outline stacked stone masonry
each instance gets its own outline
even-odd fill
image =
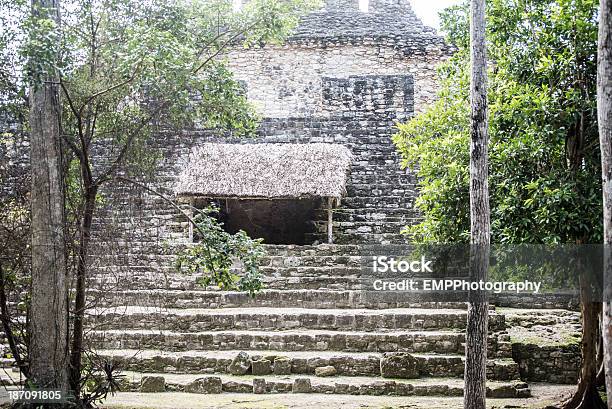
[[[363,274],[372,256],[392,252],[392,246],[406,242],[399,230],[420,218],[414,207],[417,185],[413,172],[403,170],[391,140],[396,124],[424,111],[436,96],[436,67],[452,50],[431,30],[418,21],[406,0],[371,0],[368,12],[360,11],[357,0],[329,0],[323,9],[305,17],[285,45],[233,50],[224,56],[263,119],[254,138],[240,139],[205,129],[162,130],[150,139],[148,149],[158,156],[152,187],[169,196],[192,148],[207,142],[242,143],[335,143],[347,146],[354,155],[347,186],[347,193],[334,213],[334,245],[318,244],[325,229],[325,214],[321,209],[314,221],[313,245],[266,245],[267,256],[262,264],[266,289],[252,299],[247,294],[200,287],[196,277],[175,271],[176,253],[190,243],[187,220],[163,199],[129,184],[115,184],[104,191],[105,204],[95,221],[88,299],[93,308],[87,312],[90,346],[125,369],[127,389],[145,392],[176,391],[198,393],[320,393],[415,396],[458,396],[462,395],[466,309],[462,301],[442,300],[432,295],[373,291],[371,277]],[[528,344],[512,339],[505,313],[491,309],[488,345],[488,396],[504,398],[529,397],[527,381],[576,382],[576,351],[571,348]],[[570,305],[561,297],[536,298],[521,302],[543,308],[534,314],[553,315],[552,309]],[[28,148],[26,135],[21,144],[1,153],[11,157],[11,166],[27,172],[27,156],[14,153]],[[517,299],[500,297],[494,302],[512,308]],[[562,371],[550,366],[565,358]],[[104,158],[102,146],[96,156]]]

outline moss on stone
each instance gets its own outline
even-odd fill
[[[524,336],[515,334],[510,337],[512,344],[533,345],[540,347],[568,347],[580,344],[581,338],[572,333],[569,333],[561,335],[561,339],[553,339],[549,337],[543,336],[534,335]]]

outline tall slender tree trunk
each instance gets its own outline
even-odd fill
[[[471,57],[471,79],[470,86],[471,108],[470,171],[470,211],[471,223],[470,278],[476,281],[486,279],[489,262],[490,230],[490,217],[488,179],[488,145],[486,52],[485,37],[485,0],[472,0],[470,17]],[[485,292],[470,292],[467,318],[464,409],[486,409],[486,371],[488,316],[488,302]]]
[[[576,392],[567,400],[560,405],[564,409],[605,409],[606,406],[600,396],[597,389],[597,375],[599,368],[597,356],[597,349],[601,335],[600,318],[602,311],[602,303],[594,301],[591,295],[590,278],[586,271],[588,267],[577,265],[576,269],[580,275],[579,279],[581,303],[581,322],[582,326],[581,353],[582,360]],[[578,119],[573,129],[568,133],[566,154],[568,162],[569,170],[573,176],[580,171],[584,160],[584,141],[585,115],[581,114]],[[581,245],[588,241],[583,237],[579,237],[575,239],[577,245]],[[581,83],[578,74],[576,80]],[[604,170],[602,178],[606,178]],[[582,93],[586,93],[583,88]]]
[[[44,75],[43,83],[32,86],[30,92],[30,129],[32,187],[31,194],[32,222],[32,285],[29,356],[30,366],[30,380],[38,387],[67,389],[68,373],[68,349],[67,344],[68,322],[65,231],[64,194],[60,126],[60,105],[57,72]],[[32,13],[41,18],[50,18],[60,25],[59,0],[32,0]]]
[[[71,348],[70,369],[70,382],[72,389],[76,394],[80,393],[81,367],[84,339],[84,330],[83,323],[86,304],[86,283],[87,261],[95,204],[97,193],[97,186],[93,185],[89,177],[85,177],[84,211],[80,228],[80,239],[78,253],[77,271],[75,295],[75,303],[73,335]]]
[[[612,0],[600,0],[600,9],[598,55],[597,90],[598,120],[602,163],[603,201],[604,217],[604,240],[605,254],[603,318],[604,370],[605,368],[608,407],[612,409],[612,251],[612,118]]]

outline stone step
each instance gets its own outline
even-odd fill
[[[402,229],[406,224],[406,220],[410,223],[410,219],[403,220],[390,220],[382,222],[374,220],[375,221],[348,221],[334,220],[333,225],[336,229],[341,229],[341,231],[351,231],[350,228],[355,228],[362,227],[360,231],[367,232],[385,233],[393,231],[398,231],[397,228]],[[371,228],[368,230],[363,230],[363,226]],[[413,218],[416,220],[416,217]]]
[[[413,220],[408,219],[404,221],[386,221],[382,223],[377,221],[349,222],[351,221],[336,221],[332,224],[338,233],[348,235],[354,234],[358,235],[363,233],[380,235],[383,234],[394,234],[399,236],[402,231],[407,225],[412,224],[417,221],[416,216]]]
[[[369,377],[350,377],[336,376],[326,378],[300,375],[236,376],[227,375],[213,376],[125,372],[124,390],[154,392],[184,392],[210,394],[215,393],[255,393],[259,394],[280,393],[308,393],[358,395],[430,396],[450,397],[463,395],[463,380],[444,378],[426,378],[406,380]],[[491,398],[526,398],[531,396],[531,391],[526,383],[518,381],[487,381],[487,396]]]
[[[414,186],[399,185],[388,183],[380,183],[375,185],[360,183],[349,183],[346,188],[348,197],[363,196],[367,197],[390,196],[411,196],[415,195]]]
[[[384,181],[386,183],[394,184],[397,186],[401,186],[409,189],[415,187],[417,182],[414,176],[405,174],[402,170],[398,171],[394,169],[390,174],[381,175],[372,170],[364,172],[353,173],[349,176],[348,183],[351,184],[368,184],[374,186],[379,183]]]
[[[282,308],[227,308],[205,309],[176,309],[139,306],[120,306],[106,309],[87,310],[87,319],[91,327],[101,330],[108,329],[154,329],[181,332],[195,332],[217,330],[284,330],[307,329],[351,331],[409,330],[428,330],[465,329],[467,312],[463,310],[449,309],[386,309],[382,310],[360,309],[326,309]],[[491,331],[501,330],[505,328],[504,316],[491,312],[489,316],[489,327]]]
[[[347,207],[374,208],[381,208],[381,203],[385,203],[385,207],[392,208],[413,208],[414,197],[397,196],[393,195],[394,196],[388,196],[366,197],[362,196],[358,197],[345,197],[343,200],[344,205]]]
[[[341,269],[337,271],[332,269],[304,268],[296,269],[263,269],[262,283],[265,289],[272,290],[367,291],[374,290],[374,281],[384,278],[386,273],[379,272],[375,275],[366,270],[348,269]],[[89,278],[89,288],[110,291],[120,290],[126,288],[137,290],[157,289],[178,290],[220,290],[216,287],[203,288],[200,282],[204,274],[185,274],[165,272],[166,271],[133,270],[130,265],[129,270],[117,272],[98,273]],[[408,292],[408,296],[414,300],[423,301],[462,301],[466,299],[462,293],[456,292],[435,295],[432,291],[419,294],[412,292]],[[399,278],[406,278],[411,277],[417,281],[428,278],[426,273],[416,273]],[[454,276],[452,278],[466,278],[468,277]]]
[[[374,246],[363,246],[336,244],[320,244],[318,245],[307,245],[303,246],[291,245],[284,246],[274,245],[263,245],[267,255],[263,257],[263,264],[270,257],[296,257],[331,258],[335,257],[344,258],[350,258],[355,256],[372,255],[376,255],[383,251],[388,253],[392,249],[385,249]],[[143,241],[126,243],[120,242],[114,244],[121,248],[125,248],[126,252],[119,257],[115,254],[109,254],[99,253],[95,255],[103,262],[110,261],[123,261],[130,264],[155,263],[159,264],[163,263],[167,264],[171,267],[174,260],[176,260],[176,254],[191,244],[183,243],[165,246],[155,242],[144,242]],[[91,248],[96,249],[96,242]]]
[[[389,166],[389,164],[381,164],[374,161],[372,162],[365,160],[358,164],[354,164],[351,168],[351,172],[349,178],[349,183],[357,183],[361,184],[372,183],[372,187],[379,183],[383,183],[392,184],[397,183],[397,187],[411,187],[415,186],[416,179],[411,175],[405,173],[400,166]]]
[[[203,308],[270,307],[332,309],[358,308],[369,309],[404,308],[429,308],[466,309],[466,302],[442,302],[436,301],[436,295],[418,294],[400,291],[336,291],[314,290],[261,290],[254,298],[245,292],[212,291],[198,290],[170,290],[166,289],[126,290],[120,288],[115,291],[89,290],[89,300],[98,307],[107,307],[123,305],[141,305],[156,306],[168,308]]]
[[[405,191],[407,186],[399,186],[393,183],[386,183],[384,180],[379,183],[374,185],[367,183],[362,183],[356,182],[349,185],[346,187],[356,190],[367,192],[384,190],[385,191]]]
[[[115,275],[105,274],[97,274],[90,278],[88,282],[90,288],[105,289],[109,291],[124,288],[144,290],[154,288],[165,288],[171,290],[192,290],[203,289],[198,280],[203,274],[186,276],[181,274],[158,272],[146,272],[142,273],[127,271]],[[351,276],[321,276],[315,273],[315,275],[304,275],[296,277],[270,276],[264,276],[262,280],[265,289],[282,290],[330,290],[345,291],[368,290],[372,288],[372,280],[367,278],[360,278],[355,275]],[[205,288],[214,291],[215,287]]]
[[[349,332],[314,330],[275,331],[234,331],[176,332],[144,329],[146,330],[124,330],[90,331],[91,340],[98,349],[118,349],[161,348],[166,351],[209,350],[239,350],[316,351],[369,352],[399,352],[424,353],[463,354],[464,350],[465,334],[457,331],[413,331],[391,332]],[[487,354],[492,358],[512,358],[512,345],[507,334],[489,334]]]
[[[437,353],[459,354],[464,352],[465,334],[455,331],[413,331],[391,332],[351,332],[312,330],[307,331],[301,330],[272,332],[268,331],[208,331],[196,333],[148,330],[111,330],[107,331],[92,331],[91,336],[97,348],[106,349],[160,348],[166,351],[205,350],[232,350],[243,349],[254,350],[307,351],[386,352]]]
[[[390,252],[400,252],[405,251],[405,246],[389,245],[382,246],[377,244],[332,244],[322,243],[324,244],[312,245],[263,245],[269,255],[284,256],[288,255],[293,256],[319,256],[323,255],[330,256],[376,255],[383,251]]]
[[[370,256],[384,254],[406,254],[408,245],[367,243],[358,245],[337,243],[333,244],[322,243],[317,245],[278,245],[264,244],[264,248],[268,257],[335,257]],[[115,254],[109,255],[97,254],[102,260],[106,258],[113,259],[119,258],[128,260],[132,257],[137,257],[137,260],[158,260],[169,262],[175,259],[175,254],[186,247],[186,243],[164,244],[153,241],[136,241],[124,242],[118,241],[112,243],[121,248],[129,249],[129,254],[125,254],[119,257]],[[97,249],[94,242],[91,249]],[[402,209],[393,209],[397,211],[405,211]]]
[[[343,244],[358,241],[370,244],[389,245],[408,244],[410,239],[406,236],[397,233],[388,233],[380,234],[356,232],[347,233],[343,232],[334,232],[334,243]]]
[[[315,267],[319,268],[324,267],[361,267],[364,263],[364,259],[368,258],[361,255],[304,255],[300,256],[282,255],[278,255],[270,254],[262,258],[260,266],[265,267],[270,267],[274,268],[281,267],[296,267],[300,266],[305,267]]]
[[[372,259],[364,257],[357,262],[353,262],[349,265],[344,265],[340,263],[333,265],[317,265],[310,260],[299,258],[292,259],[286,258],[286,265],[278,265],[264,264],[260,265],[260,270],[263,275],[269,277],[319,277],[323,278],[328,277],[337,277],[340,281],[345,277],[349,277],[358,278],[363,275],[371,277],[372,263]],[[177,267],[173,265],[164,263],[134,264],[130,263],[125,267],[129,268],[129,272],[134,278],[145,279],[149,278],[153,280],[166,279],[191,281],[201,276],[197,274],[185,273],[181,273]],[[109,276],[118,269],[111,267],[97,269],[98,274],[104,276]],[[386,277],[382,272],[380,278]],[[140,259],[140,263],[144,262]]]
[[[325,351],[241,351],[237,350],[217,351],[194,351],[174,352],[154,350],[128,349],[126,350],[97,350],[96,353],[100,356],[113,361],[116,365],[129,371],[192,374],[228,374],[232,372],[230,365],[240,352],[245,352],[250,360],[249,374],[258,375],[270,375],[275,369],[277,374],[301,374],[314,375],[317,368],[333,366],[333,373],[343,376],[364,376],[381,377],[381,361],[385,359],[382,353],[368,353]],[[409,362],[414,366],[411,370],[411,377],[463,377],[465,361],[463,355],[417,354],[410,354]],[[520,380],[518,364],[511,359],[488,359],[487,364],[487,379],[496,380]],[[394,364],[394,367],[386,366],[385,373],[405,377],[406,369],[404,364]]]
[[[289,278],[302,277],[336,277],[341,280],[344,277],[350,277],[359,278],[364,273],[369,273],[366,259],[364,265],[353,265],[347,266],[343,265],[327,266],[305,265],[299,265],[299,260],[295,261],[296,266],[261,266],[260,270],[264,276],[277,278],[278,277],[285,277]]]
[[[423,271],[418,271],[414,272],[406,271],[379,271],[374,271],[373,259],[363,257],[361,266],[310,266],[306,265],[288,266],[279,267],[265,266],[260,267],[261,274],[269,280],[282,278],[291,279],[318,279],[328,282],[331,277],[341,283],[345,280],[351,279],[355,282],[361,282],[371,285],[375,279],[393,279],[391,278],[404,279],[411,278],[418,281],[425,279],[439,278],[440,279],[450,279],[469,278],[467,271],[450,271],[446,276],[439,272],[435,276],[433,272]],[[184,275],[188,280],[189,276]],[[295,264],[299,264],[298,260]]]
[[[375,222],[379,223],[396,222],[407,224],[419,219],[421,215],[418,211],[411,209],[395,208],[397,209],[380,209],[376,208],[366,209],[338,208],[333,213],[333,220],[337,222],[351,222],[355,223],[364,222]],[[323,211],[318,215],[318,219],[325,220],[325,215]]]

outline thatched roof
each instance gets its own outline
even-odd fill
[[[174,192],[179,196],[191,196],[225,198],[276,198],[341,197],[346,193],[345,186],[352,156],[347,148],[340,145],[319,143],[305,144],[229,144],[207,143],[192,150],[188,163],[181,174]]]

